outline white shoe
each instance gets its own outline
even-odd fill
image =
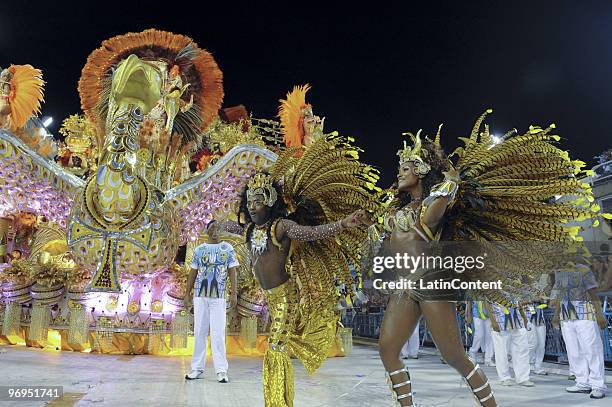
[[[534,387],[535,385],[535,383],[529,380],[525,381],[517,384],[521,385],[519,386],[530,387]]]
[[[571,386],[566,388],[566,391],[569,393],[581,393],[586,394],[591,393],[591,389],[587,388],[580,387],[575,385],[576,386]]]
[[[223,383],[228,383],[229,381],[229,380],[228,376],[226,372],[221,372],[217,373],[217,378],[218,382]]]
[[[534,374],[539,375],[548,375],[548,371],[545,369],[540,369],[535,371],[534,370]]]
[[[490,361],[489,361],[484,364],[488,367],[496,367],[496,364],[494,362]]]
[[[185,379],[189,380],[202,379],[204,378],[204,371],[200,370],[192,370],[189,374],[185,375]]]
[[[511,386],[515,383],[511,380],[510,379],[506,380],[503,380],[499,382],[500,385],[507,386]]]
[[[595,399],[601,399],[605,397],[605,393],[603,391],[596,389],[592,389],[592,390],[590,394],[590,398]]]

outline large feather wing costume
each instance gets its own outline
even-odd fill
[[[301,224],[317,225],[335,222],[360,209],[373,210],[375,206],[371,198],[378,176],[377,171],[372,167],[359,162],[359,149],[352,145],[352,139],[332,133],[319,139],[306,149],[298,148],[289,148],[279,156],[278,160],[269,170],[272,176],[282,184],[284,199],[291,213],[290,218]],[[299,280],[301,298],[304,305],[313,309],[328,309],[337,303],[338,297],[335,285],[344,284],[349,290],[353,282],[348,264],[358,266],[361,246],[367,232],[361,228],[346,229],[341,233],[331,238],[309,242],[292,242],[292,260],[294,276]]]
[[[583,171],[584,162],[571,159],[568,153],[555,146],[561,137],[553,134],[554,124],[547,128],[531,126],[525,134],[512,136],[509,132],[501,141],[493,139],[483,122],[490,109],[478,119],[469,138],[461,138],[465,145],[456,149],[450,157],[455,160],[454,166],[459,176],[458,194],[446,213],[446,220],[441,240],[479,241],[473,248],[488,254],[489,262],[483,271],[469,271],[460,277],[464,280],[502,281],[504,290],[481,290],[471,294],[476,297],[504,303],[509,299],[528,295],[532,286],[528,283],[538,280],[539,276],[565,264],[567,257],[576,252],[579,228],[571,223],[599,216],[599,207],[594,204],[590,185],[579,179],[589,171]],[[443,184],[431,191],[433,197],[445,188]],[[564,195],[572,199],[559,200]]]

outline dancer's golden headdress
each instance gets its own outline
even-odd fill
[[[399,164],[400,166],[407,162],[413,162],[415,165],[415,171],[419,176],[423,177],[431,170],[431,166],[425,161],[428,157],[428,151],[422,147],[422,142],[420,136],[421,131],[420,129],[415,137],[412,133],[404,133],[404,135],[409,135],[412,139],[414,144],[412,146],[408,146],[404,140],[404,148],[400,150],[396,153],[400,157]],[[436,138],[439,144],[439,137],[437,136]]]
[[[247,184],[247,198],[250,198],[254,196],[259,194],[263,195],[265,200],[264,202],[268,207],[272,207],[278,198],[278,194],[273,184],[273,180],[271,175],[260,172],[252,176],[249,180]]]

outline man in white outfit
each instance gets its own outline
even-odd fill
[[[601,302],[593,290],[599,286],[588,266],[576,264],[577,271],[559,271],[555,273],[555,281],[551,295],[552,303],[555,307],[555,316],[552,324],[557,327],[560,319],[563,338],[566,345],[567,355],[571,371],[576,377],[576,384],[565,389],[571,393],[585,393],[590,394],[590,398],[599,399],[605,397],[606,390],[603,346],[600,329],[605,329],[607,323],[602,313]]]
[[[542,366],[545,354],[546,334],[546,324],[544,316],[544,310],[547,306],[545,302],[540,303],[533,303],[528,305],[529,313],[528,335],[530,354],[530,360],[531,370],[538,375],[546,375],[549,373]]]
[[[532,387],[535,385],[530,379],[529,349],[528,338],[526,327],[527,320],[523,310],[517,305],[511,308],[507,308],[501,305],[494,304],[491,306],[487,306],[491,320],[493,332],[492,337],[496,358],[496,368],[500,380],[500,384],[508,386],[513,384],[510,368],[507,355],[510,354],[515,377],[515,382],[521,386]]]
[[[466,320],[468,324],[473,324],[474,327],[472,345],[469,351],[469,355],[472,360],[476,361],[478,350],[482,349],[484,353],[484,361],[487,366],[495,366],[492,359],[493,359],[495,353],[491,333],[491,321],[489,317],[482,301],[474,301],[467,307],[466,314]]]
[[[237,269],[238,263],[234,249],[230,243],[220,241],[217,225],[214,220],[207,225],[208,241],[196,248],[190,265],[191,270],[186,283],[187,290],[184,300],[187,309],[191,300],[191,289],[193,288],[194,322],[194,349],[191,366],[192,371],[184,377],[188,380],[202,379],[204,375],[204,370],[206,358],[207,338],[210,330],[212,356],[218,382],[225,383],[229,381],[227,373],[228,365],[226,354],[225,334],[226,318],[226,281],[229,273],[232,286],[232,294],[230,302],[230,308],[235,307],[237,300]]]
[[[419,339],[420,319],[416,325],[415,329],[409,339],[402,348],[401,352],[402,358],[407,359],[418,359],[419,344]]]

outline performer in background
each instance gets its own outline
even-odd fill
[[[561,330],[566,347],[570,370],[575,376],[575,385],[566,388],[566,392],[590,394],[590,398],[599,399],[604,398],[606,391],[603,346],[600,330],[607,328],[607,321],[603,315],[601,302],[595,291],[598,285],[591,270],[585,264],[575,264],[575,269],[562,270],[555,273],[551,304],[555,311],[553,326],[558,328],[561,319]]]
[[[484,353],[484,361],[486,366],[494,366],[493,359],[495,352],[491,335],[491,321],[482,301],[471,301],[466,308],[466,319],[468,324],[473,323],[474,328],[472,346],[469,351],[469,356],[475,361],[480,348]]]
[[[220,241],[218,225],[215,221],[210,221],[207,226],[208,241],[200,245],[196,248],[190,265],[191,269],[186,284],[189,288],[185,295],[184,301],[186,308],[190,308],[192,300],[191,290],[193,289],[194,323],[194,349],[191,366],[192,371],[185,376],[186,380],[202,379],[204,375],[207,345],[207,338],[210,331],[213,361],[218,381],[222,383],[228,383],[228,365],[226,353],[226,282],[229,274],[232,289],[229,309],[233,309],[237,302],[237,269],[239,265],[234,248],[230,243]]]
[[[543,368],[543,362],[545,354],[546,336],[546,323],[544,315],[544,311],[547,307],[546,301],[540,301],[538,302],[534,302],[528,305],[528,313],[530,316],[530,320],[528,326],[528,334],[530,353],[530,360],[531,370],[538,375],[548,375],[547,370]]]
[[[530,355],[528,333],[526,328],[528,323],[528,318],[523,308],[516,302],[513,307],[507,307],[500,304],[487,304],[487,308],[492,316],[492,339],[495,350],[496,358],[496,368],[501,385],[510,386],[515,383],[525,387],[533,387],[534,383],[530,379]],[[507,355],[510,355],[514,372],[515,379],[513,383]]]
[[[419,332],[420,328],[420,321],[417,323],[414,331],[408,340],[402,348],[401,353],[403,359],[418,359],[418,355],[420,344]]]

